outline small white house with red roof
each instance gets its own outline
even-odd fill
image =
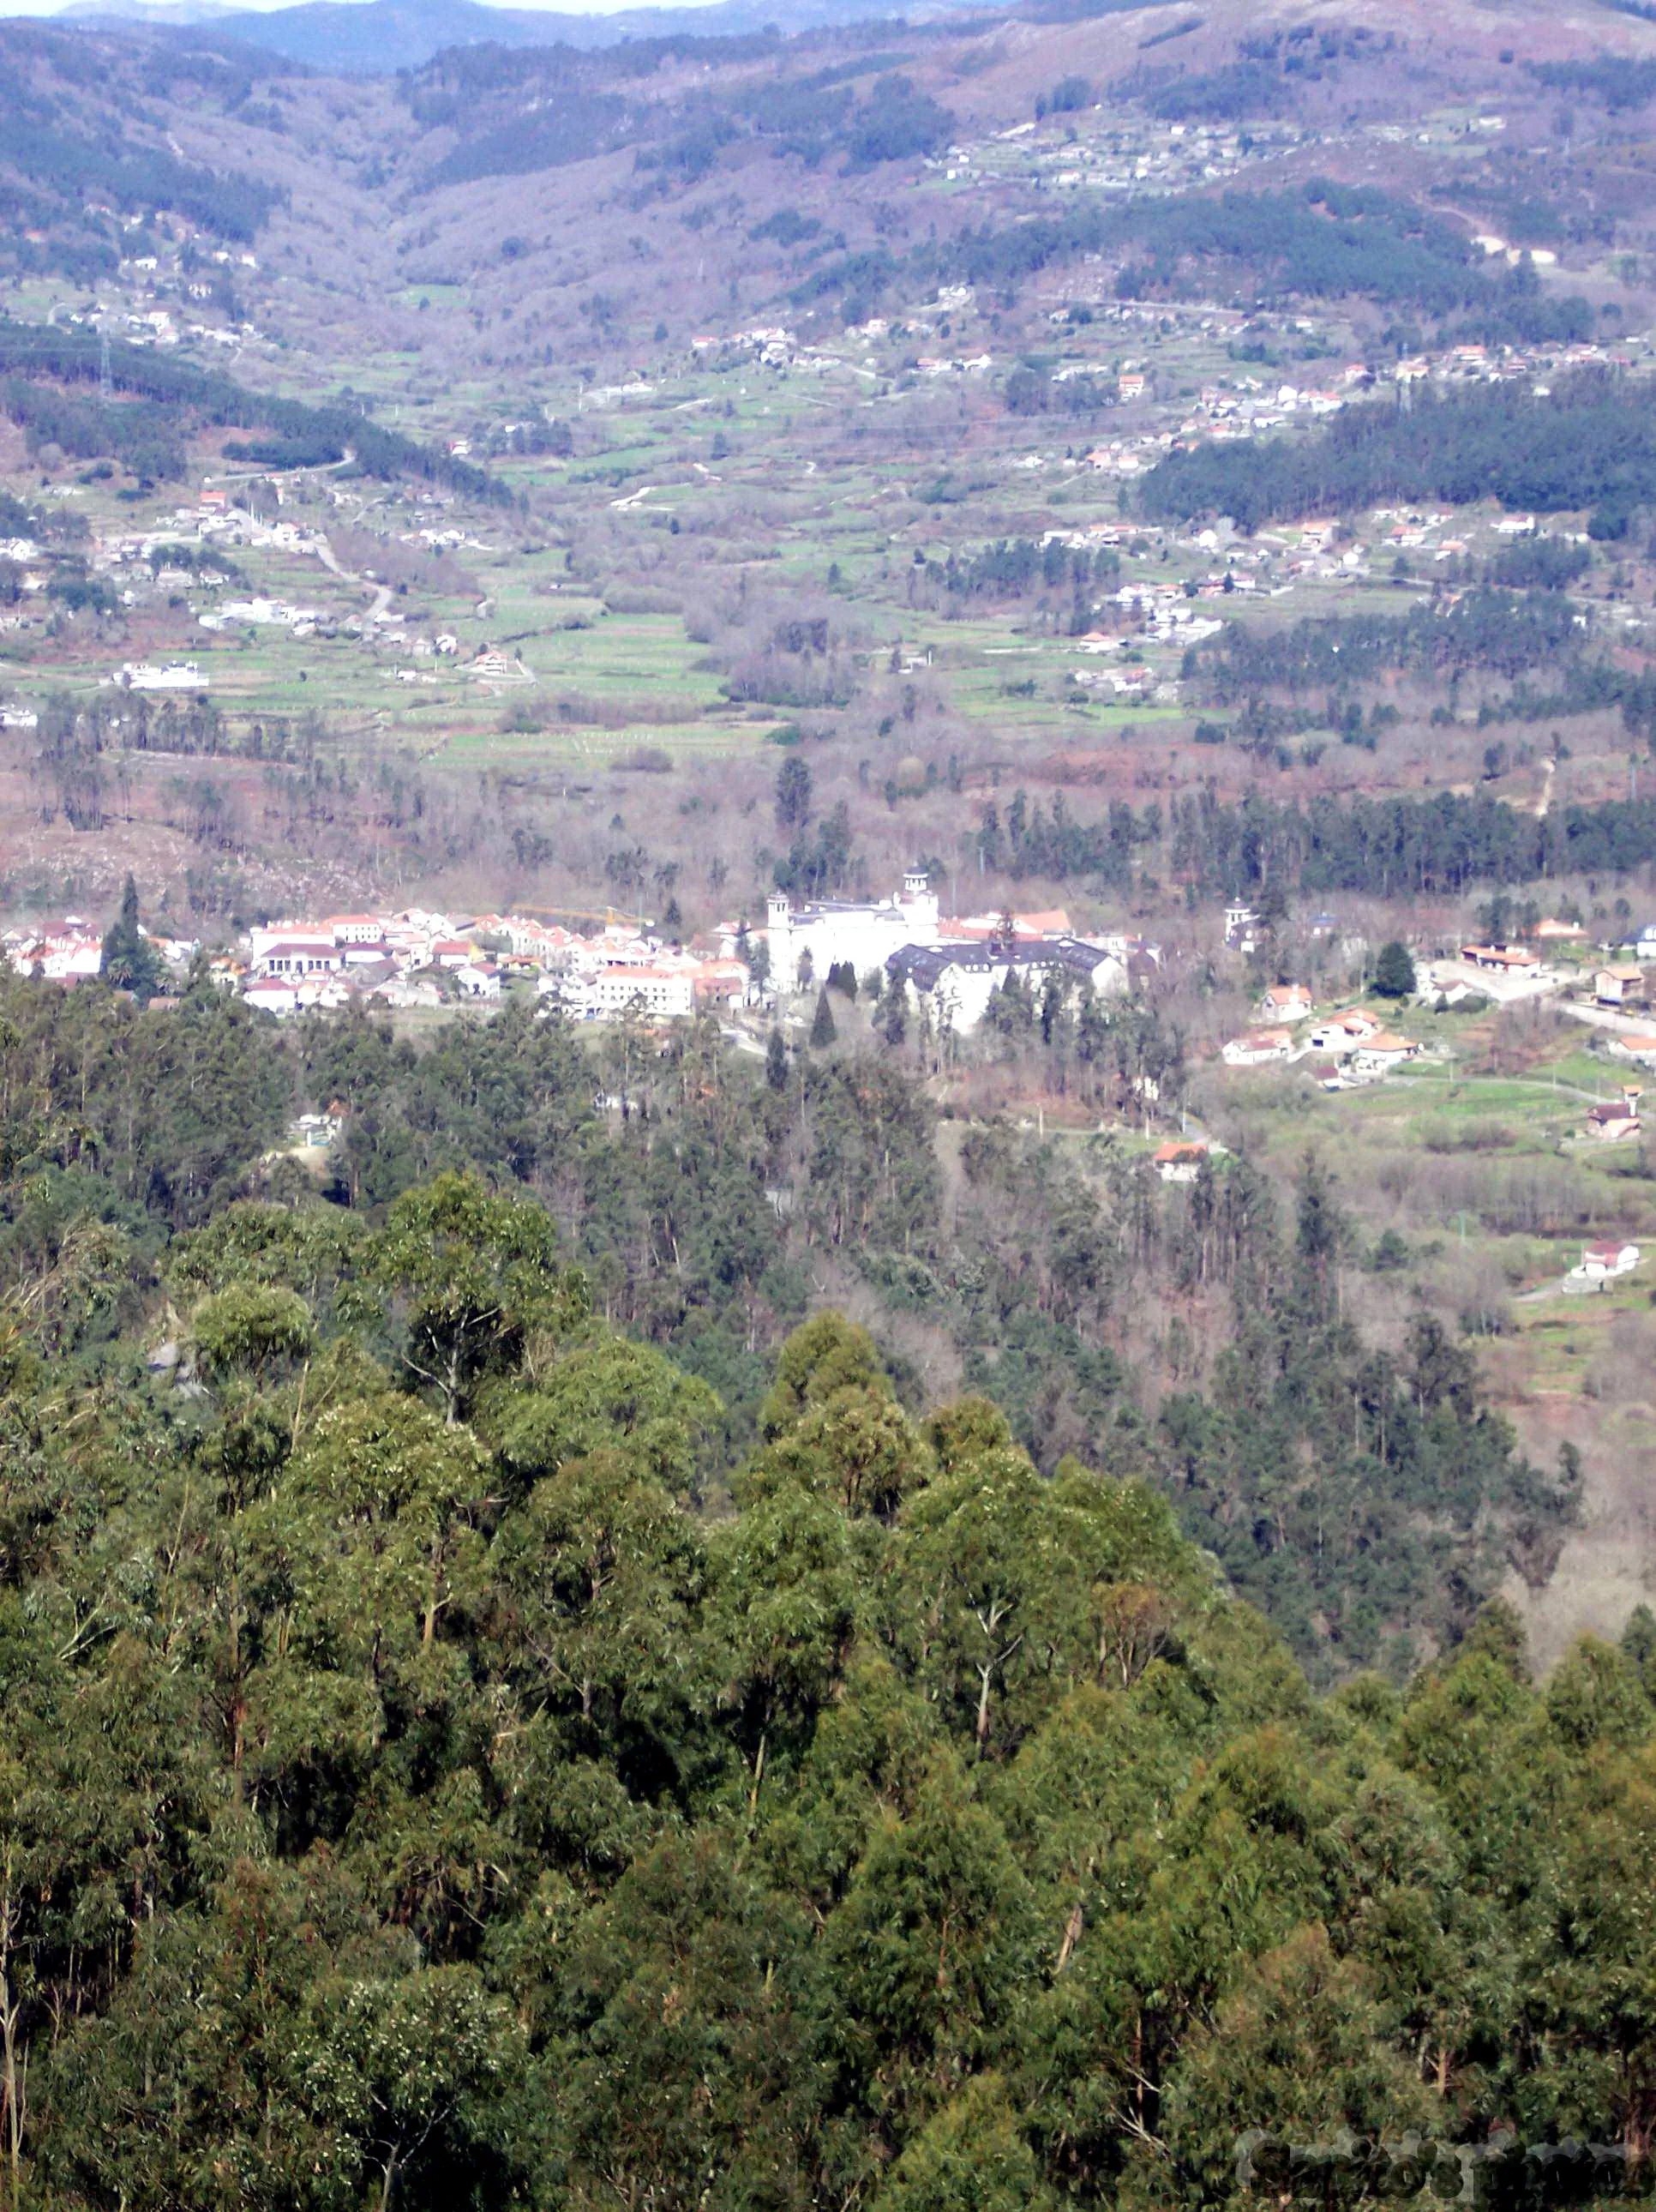
[[[1641,1248],[1635,1243],[1620,1238],[1592,1243],[1584,1248],[1581,1261],[1571,1273],[1579,1279],[1600,1281],[1611,1279],[1631,1272],[1640,1263]]]
[[[1232,1066],[1255,1066],[1288,1060],[1293,1054],[1293,1040],[1287,1029],[1273,1028],[1249,1032],[1224,1044],[1222,1055],[1226,1064]]]

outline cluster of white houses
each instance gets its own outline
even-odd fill
[[[102,932],[82,916],[71,915],[61,919],[7,929],[0,939],[0,945],[9,965],[19,973],[62,983],[70,983],[98,976],[102,964]]]
[[[1122,996],[1156,967],[1158,950],[1115,934],[1094,942],[1077,938],[1064,911],[943,919],[925,873],[911,870],[900,892],[884,900],[796,903],[780,893],[769,900],[763,927],[726,922],[707,951],[664,942],[643,928],[612,922],[589,936],[535,916],[493,914],[464,916],[418,908],[281,921],[250,930],[234,951],[209,956],[213,977],[258,1010],[281,1017],[367,999],[400,1007],[498,1000],[506,984],[517,982],[576,1019],[612,1019],[632,1012],[652,1020],[685,1019],[703,1010],[774,1002],[825,982],[834,969],[907,994],[942,1032],[968,1033],[981,1022],[993,996],[1013,976],[1040,985],[1056,972],[1106,1000]],[[95,977],[101,969],[102,932],[80,916],[7,931],[0,946],[14,968],[64,983]],[[152,939],[170,968],[183,975],[199,949],[196,944]]]
[[[1344,1088],[1375,1081],[1418,1055],[1418,1044],[1388,1030],[1380,1019],[1362,1008],[1352,1007],[1325,1017],[1296,1030],[1285,1024],[1305,1024],[1312,1012],[1311,994],[1303,985],[1283,985],[1267,990],[1260,1003],[1261,1012],[1275,1021],[1226,1042],[1221,1055],[1227,1066],[1253,1067],[1308,1059],[1317,1062],[1316,1072],[1330,1087]]]
[[[611,1019],[630,1012],[657,1020],[686,1018],[701,1010],[768,1001],[825,983],[831,970],[848,969],[862,984],[878,970],[882,988],[901,988],[927,1009],[938,1029],[968,1033],[980,1023],[994,993],[1015,975],[1029,981],[1058,971],[1105,998],[1122,996],[1158,955],[1138,940],[1111,936],[1093,943],[1076,937],[1064,912],[943,920],[925,873],[909,871],[900,892],[885,900],[796,903],[781,893],[769,899],[762,928],[732,921],[719,928],[715,949],[700,952],[618,924],[587,937],[541,920],[508,914],[461,917],[416,909],[393,915],[340,914],[316,921],[282,921],[251,932],[238,957],[216,964],[251,1005],[279,1015],[373,995],[392,1005],[435,1004],[445,999],[496,1000],[506,982],[520,978],[575,1019]]]
[[[454,998],[480,1002],[496,1000],[507,982],[519,980],[579,1018],[603,1018],[635,1008],[658,1019],[688,1017],[702,1006],[739,1002],[749,987],[748,969],[737,959],[708,958],[614,923],[591,938],[536,917],[490,914],[465,917],[412,908],[395,915],[341,914],[314,922],[282,922],[251,932],[239,958],[218,963],[250,1005],[280,1016],[369,996],[393,1006],[435,1005]]]

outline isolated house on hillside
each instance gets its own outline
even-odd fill
[[[465,672],[475,677],[497,682],[531,683],[534,678],[520,659],[496,647],[486,647],[466,665]]]
[[[1255,949],[1259,919],[1256,911],[1244,902],[1232,901],[1224,910],[1224,933],[1227,945],[1247,956]]]
[[[1592,1107],[1586,1118],[1586,1129],[1588,1136],[1602,1140],[1614,1140],[1638,1134],[1641,1124],[1637,1106],[1626,1097]]]
[[[1160,1180],[1165,1183],[1191,1184],[1196,1182],[1202,1166],[1210,1156],[1206,1144],[1190,1141],[1171,1141],[1160,1146],[1153,1155],[1153,1164]]]
[[[1610,1280],[1629,1273],[1639,1264],[1641,1249],[1635,1243],[1622,1239],[1613,1239],[1592,1243],[1584,1248],[1581,1261],[1571,1273],[1575,1278],[1592,1281]]]

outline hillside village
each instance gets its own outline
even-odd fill
[[[727,922],[706,948],[686,947],[616,919],[590,935],[520,915],[457,915],[418,909],[276,921],[252,930],[230,951],[209,952],[197,942],[161,937],[151,940],[169,972],[183,980],[200,959],[209,976],[259,1012],[279,1018],[362,1001],[392,1009],[494,1005],[509,988],[530,990],[549,1009],[584,1023],[634,1016],[661,1023],[743,1007],[772,1011],[844,971],[875,994],[894,988],[925,1006],[937,1030],[967,1036],[981,1023],[992,994],[1009,980],[1060,972],[1106,1000],[1124,995],[1157,966],[1157,949],[1120,935],[1091,945],[1074,937],[1062,912],[942,920],[923,872],[913,872],[900,893],[883,902],[828,902],[797,907],[780,894],[770,902],[765,926]],[[0,942],[14,969],[69,985],[100,974],[103,939],[81,916],[5,932]]]
[[[160,934],[149,939],[171,982],[151,1003],[164,1012],[192,975],[203,974],[257,1012],[278,1019],[361,1003],[387,1012],[488,1010],[509,994],[528,995],[544,1011],[581,1024],[673,1024],[704,1013],[742,1024],[749,1036],[798,1015],[826,986],[871,1003],[903,999],[931,1038],[964,1041],[983,1028],[1008,988],[1041,996],[1052,983],[1108,1023],[1119,1006],[1162,994],[1191,959],[1122,930],[1078,937],[1065,909],[944,916],[925,871],[910,869],[900,890],[882,901],[769,899],[762,924],[734,918],[689,945],[616,915],[595,930],[570,928],[543,915],[446,913],[419,908],[276,921],[254,928],[224,950]],[[1387,1000],[1364,988],[1362,1004],[1324,1005],[1307,983],[1279,981],[1258,992],[1255,1024],[1227,1040],[1214,1056],[1218,1073],[1289,1069],[1326,1091],[1356,1091],[1445,1060],[1441,1034],[1411,1035],[1411,1012],[1440,1015],[1534,1007],[1581,1023],[1605,1060],[1656,1073],[1656,920],[1639,926],[1620,944],[1593,945],[1580,921],[1548,916],[1535,925],[1533,945],[1507,941],[1409,948],[1414,981]],[[103,967],[103,933],[82,916],[0,933],[0,949],[15,971],[68,986],[97,978]],[[1581,1135],[1598,1144],[1640,1135],[1641,1084],[1631,1076],[1584,1115]],[[1259,963],[1265,940],[1259,915],[1239,899],[1223,912],[1223,950],[1237,978]],[[1340,950],[1366,982],[1373,969],[1372,948],[1347,931]],[[1181,1181],[1189,1156],[1169,1153],[1163,1180]],[[1342,928],[1331,914],[1312,918],[1312,940]]]
[[[1497,483],[1504,423],[1643,409],[1656,356],[1647,155],[1655,38],[1639,15],[1261,25],[1239,8],[700,42],[578,64],[466,51],[391,78],[197,78],[95,49],[130,88],[129,135],[258,186],[240,237],[99,187],[73,196],[100,250],[62,264],[50,222],[0,252],[0,310],[52,360],[0,425],[0,907],[7,958],[71,1024],[114,1030],[98,921],[130,873],[155,921],[155,1051],[202,1023],[208,982],[251,1016],[234,1033],[299,1069],[325,1055],[332,1012],[367,1009],[387,1055],[437,1061],[514,1039],[613,1101],[616,1066],[645,1066],[658,1104],[716,1035],[816,1128],[820,1093],[915,1094],[948,1199],[1004,1247],[987,1276],[892,1273],[915,1341],[956,1294],[994,1308],[1003,1370],[1049,1368],[1052,1329],[1156,1337],[1162,1389],[1192,1382],[1231,1207],[1264,1176],[1287,1206],[1313,1158],[1338,1187],[1349,1294],[1393,1352],[1426,1308],[1492,1378],[1539,1466],[1556,1455],[1556,1378],[1592,1379],[1582,1433],[1618,1419],[1631,1323],[1656,1223],[1641,1098],[1656,1062],[1651,811],[1656,477],[1611,499],[1643,425],[1622,422],[1598,471]],[[1070,1280],[1042,1278],[1027,1346],[1003,1285],[1034,1177],[1081,1195]],[[1470,462],[1420,455],[1409,488],[1325,463],[1457,417]],[[286,1102],[331,1176],[367,1139],[321,1077]],[[155,447],[126,431],[209,375],[218,392]],[[870,147],[855,127],[889,93],[919,132]],[[78,94],[48,60],[19,63],[74,128]],[[1592,1286],[1579,1348],[1545,1302]]]

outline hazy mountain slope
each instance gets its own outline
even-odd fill
[[[1189,86],[1299,128],[1300,147],[1260,177],[1276,191],[1328,171],[1421,202],[1453,181],[1422,179],[1395,132],[1452,98],[1501,111],[1513,192],[1554,143],[1559,100],[1532,69],[1606,52],[1633,59],[1656,51],[1656,27],[1607,9],[1566,17],[1522,8],[1386,9],[1349,0],[1322,12],[1313,40],[1297,19],[1220,0],[1198,18],[1162,5],[1054,22],[1018,15],[819,28],[792,38],[712,32],[743,0],[677,16],[676,35],[583,52],[566,46],[456,45],[397,77],[310,74],[303,64],[231,41],[239,17],[192,32],[19,24],[0,27],[0,82],[21,130],[0,143],[0,196],[14,195],[3,253],[13,269],[85,284],[148,251],[130,219],[169,211],[256,248],[257,271],[221,268],[210,280],[225,303],[304,362],[320,353],[333,365],[391,349],[458,373],[474,359],[491,376],[557,360],[637,366],[661,345],[756,317],[826,328],[929,295],[962,240],[1101,202],[1053,194],[1012,170],[988,191],[950,191],[940,156],[953,141],[991,148],[1068,78],[1109,95],[1087,129],[1144,116]],[[410,39],[525,20],[458,0],[373,0],[245,19],[250,30],[300,18],[367,32],[392,9]],[[1609,141],[1550,178],[1588,216],[1613,205],[1626,243],[1636,245],[1642,202]],[[1277,60],[1245,59],[1276,38]]]
[[[883,12],[869,0],[710,0],[710,4],[633,9],[600,15],[482,6],[474,0],[306,0],[306,4],[268,11],[226,12],[213,18],[212,34],[241,40],[324,70],[358,76],[419,67],[446,48],[482,44],[520,47],[565,45],[581,50],[599,50],[631,40],[751,33],[772,27],[785,33],[868,19]],[[951,1],[944,0],[917,14],[948,14]],[[973,5],[974,0],[951,0],[955,7]]]

